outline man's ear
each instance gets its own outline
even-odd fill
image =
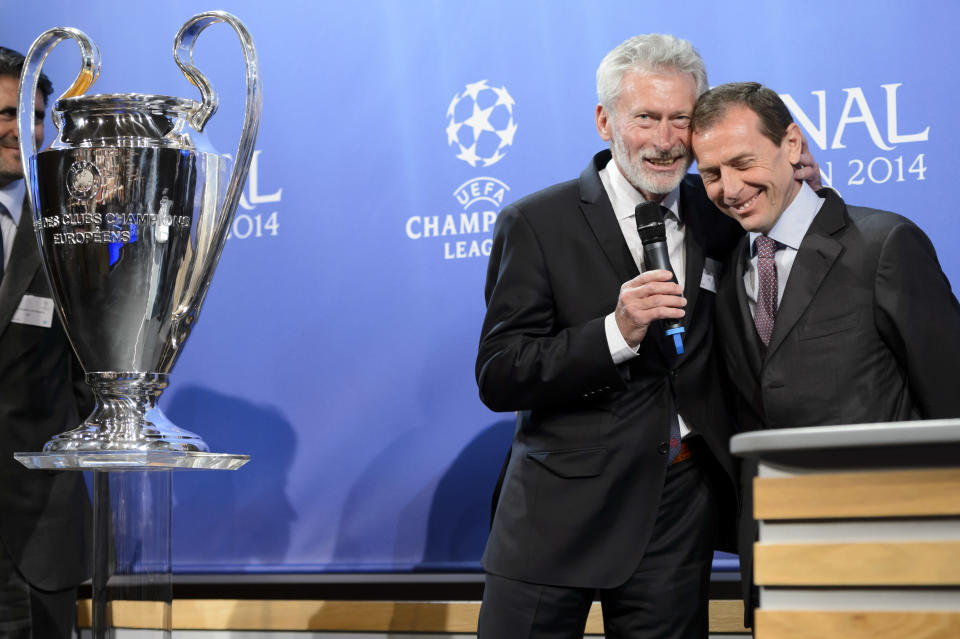
[[[783,139],[781,143],[781,148],[785,150],[789,161],[791,165],[795,165],[799,163],[803,144],[803,135],[796,123],[791,123],[787,128]]]
[[[610,115],[606,109],[599,103],[596,108],[595,116],[597,129],[600,136],[603,140],[609,142],[612,136],[610,131],[612,123]]]

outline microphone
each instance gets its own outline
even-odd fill
[[[659,204],[652,202],[644,202],[637,205],[635,209],[635,216],[637,228],[643,248],[644,263],[648,270],[664,269],[674,273],[670,262],[662,211]],[[682,335],[685,331],[679,319],[663,320],[666,327],[665,335],[673,338],[675,348],[678,355],[684,353]],[[671,281],[678,283],[675,273]]]

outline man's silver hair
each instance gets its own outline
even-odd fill
[[[614,104],[619,96],[622,78],[627,73],[633,71],[643,73],[690,73],[695,80],[698,96],[709,88],[706,71],[702,58],[689,41],[665,34],[645,34],[630,38],[608,53],[601,62],[596,73],[598,99],[601,105],[608,111],[612,112]]]

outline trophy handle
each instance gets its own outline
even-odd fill
[[[232,14],[222,11],[210,11],[193,16],[182,26],[175,39],[174,54],[176,62],[188,80],[200,90],[202,103],[190,116],[190,123],[200,133],[218,108],[219,98],[206,77],[193,63],[193,47],[200,33],[210,25],[222,22],[229,24],[236,32],[241,42],[246,64],[246,105],[241,137],[237,148],[235,165],[232,172],[224,203],[224,211],[232,211],[238,203],[243,181],[248,171],[260,122],[262,103],[257,53],[251,36],[244,24]]]
[[[176,62],[188,80],[200,90],[202,102],[190,116],[190,123],[198,132],[202,131],[210,117],[216,112],[218,105],[218,96],[203,73],[193,65],[193,47],[200,33],[210,25],[222,22],[229,24],[237,34],[241,42],[246,65],[246,96],[244,120],[233,168],[214,230],[216,244],[202,265],[198,281],[205,283],[194,300],[188,302],[184,319],[189,324],[198,312],[226,239],[228,229],[239,200],[252,158],[261,116],[262,102],[257,53],[251,36],[244,24],[232,14],[222,11],[209,11],[192,16],[182,27],[175,37],[174,54]]]
[[[39,216],[36,205],[33,167],[37,151],[35,110],[36,106],[36,95],[42,66],[52,49],[65,39],[72,39],[77,42],[81,53],[81,69],[72,85],[57,100],[81,95],[97,80],[100,69],[100,54],[96,45],[84,32],[68,27],[56,27],[43,32],[34,42],[27,53],[20,80],[18,103],[18,122],[19,148],[22,168],[28,196],[35,218]],[[52,121],[58,130],[61,126],[61,118],[56,110],[51,109]]]

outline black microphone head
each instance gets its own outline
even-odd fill
[[[635,208],[636,223],[638,227],[645,226],[650,224],[663,223],[663,215],[660,205],[650,201],[638,204]]]
[[[644,202],[639,204],[635,208],[635,218],[638,231],[642,244],[645,245],[652,243],[661,242],[666,242],[666,235],[661,208],[657,203],[649,202]]]

